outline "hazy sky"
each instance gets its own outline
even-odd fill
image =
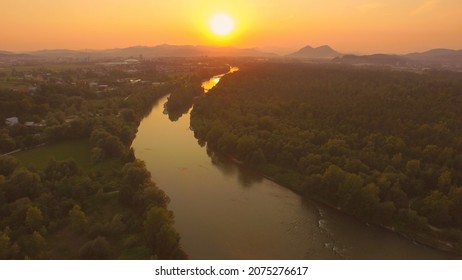
[[[440,47],[462,49],[462,0],[277,0],[242,0],[222,1],[196,0],[192,1],[178,0],[0,0],[0,50],[23,51],[28,50],[61,48],[78,49],[90,48],[97,49],[138,45],[177,44],[209,45],[218,44],[240,47],[276,47],[296,49],[308,44],[314,46],[328,44],[340,51],[365,52],[393,52],[398,53]],[[236,30],[227,40],[218,40],[210,33],[207,23],[213,14],[220,11],[229,13],[235,20]]]

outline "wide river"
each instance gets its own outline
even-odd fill
[[[164,190],[171,199],[170,208],[175,213],[176,227],[182,238],[182,246],[191,259],[453,259],[457,256],[417,244],[389,231],[362,223],[335,210],[306,199],[246,168],[238,165],[229,160],[219,158],[198,143],[190,129],[190,117],[189,112],[173,123],[164,113],[163,105],[167,100],[166,96],[154,106],[150,115],[141,122],[133,145],[137,159],[144,160],[155,182]],[[209,88],[217,84],[223,75],[217,75],[202,85]]]

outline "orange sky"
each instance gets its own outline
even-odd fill
[[[283,1],[269,0],[243,0],[223,1],[197,0],[193,1],[177,0],[0,0],[0,50],[19,51],[62,48],[75,49],[99,49],[139,45],[176,44],[209,45],[219,44],[240,47],[276,47],[289,50],[299,48],[308,44],[314,46],[328,44],[339,51],[368,53],[377,52],[399,53],[440,47],[462,49],[462,0],[287,0]],[[211,34],[207,25],[209,19],[215,12],[226,12],[235,18],[236,30],[233,35],[225,40],[219,40]]]

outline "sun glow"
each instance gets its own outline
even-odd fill
[[[216,35],[222,37],[226,36],[230,34],[234,31],[235,27],[235,25],[234,21],[232,17],[225,13],[219,13],[212,16],[209,22],[209,26],[211,31]]]

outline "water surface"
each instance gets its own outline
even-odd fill
[[[150,115],[141,122],[133,145],[137,158],[144,160],[155,181],[171,198],[170,208],[175,212],[176,227],[182,238],[183,247],[191,259],[451,259],[457,256],[417,244],[389,231],[362,223],[337,211],[308,200],[242,166],[237,165],[229,160],[222,159],[198,144],[190,128],[190,113],[184,115],[177,121],[172,122],[163,112],[163,105],[168,98],[164,97],[154,106]],[[208,89],[217,84],[223,75],[217,75],[202,85]]]

